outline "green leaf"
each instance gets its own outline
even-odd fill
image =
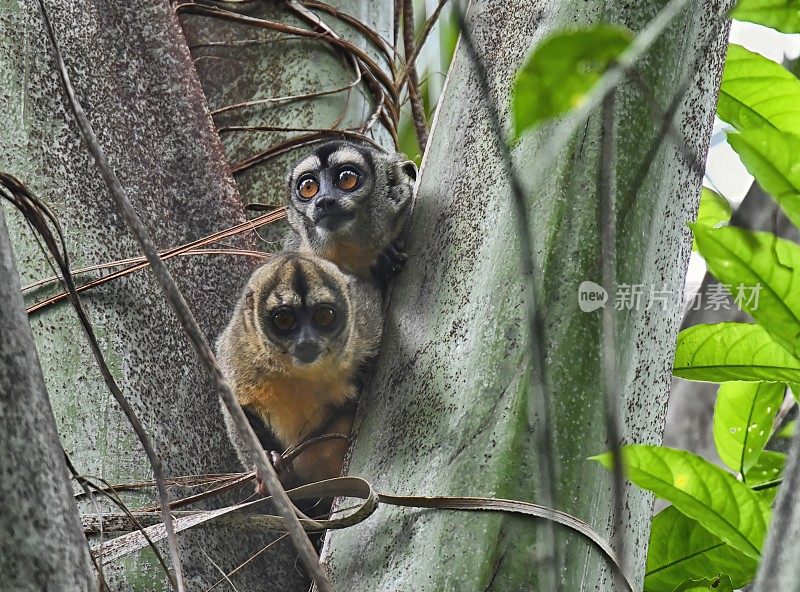
[[[679,332],[673,372],[675,376],[689,380],[711,382],[746,381],[793,381],[800,377],[800,361],[775,342],[762,326],[745,323],[718,323],[696,325]]]
[[[800,403],[800,384],[790,382],[788,385],[792,394],[797,402]]]
[[[699,208],[696,223],[701,226],[713,228],[727,224],[731,218],[732,210],[730,203],[723,197],[714,191],[703,186],[701,193]],[[696,251],[696,244],[692,249]]]
[[[653,518],[647,557],[647,564],[644,585],[645,592],[671,592],[689,578],[711,578],[721,573],[727,574],[732,580],[733,585],[741,587],[747,584],[754,578],[758,563],[753,559],[731,547],[705,529],[695,520],[683,514],[673,506],[669,506]]]
[[[728,134],[728,142],[740,157],[747,170],[755,177],[761,187],[775,199],[793,224],[800,227],[800,159],[800,136],[769,127],[744,129],[741,133]]]
[[[788,422],[781,427],[776,434],[776,438],[787,439],[791,439],[796,434],[797,428],[797,421],[793,420]]]
[[[694,226],[695,236],[700,252],[712,274],[722,283],[734,287],[733,291],[755,297],[748,300],[745,296],[737,299],[737,304],[763,326],[775,341],[796,357],[800,352],[800,246],[790,241],[777,238],[774,234],[763,232],[752,232],[731,226],[715,229]],[[766,380],[796,380],[775,376]]]
[[[707,530],[746,555],[755,559],[759,558],[768,523],[770,508],[758,494],[723,470],[693,453],[666,447],[643,445],[630,445],[623,448],[623,457],[627,478],[639,487],[650,491],[672,503],[680,512],[696,520]],[[607,468],[612,467],[612,453],[605,453],[593,458]]]
[[[696,222],[699,225],[712,228],[724,225],[728,223],[732,214],[732,209],[728,201],[713,190],[703,187],[701,193],[697,219]],[[693,251],[697,251],[697,243],[693,241]]]
[[[729,577],[721,574],[715,577],[696,579],[691,579],[684,582],[673,590],[675,592],[707,591],[722,592],[734,592],[734,587]]]
[[[781,383],[728,382],[719,387],[714,413],[713,436],[720,457],[727,466],[742,475],[747,475],[749,470],[755,465],[771,435],[773,422],[785,396],[785,385]]]
[[[786,455],[782,452],[776,452],[772,450],[766,450],[761,455],[753,468],[749,470],[745,477],[748,485],[758,492],[762,499],[770,505],[778,494],[778,488],[783,478],[783,470],[786,465]]]
[[[781,65],[759,54],[732,43],[729,47],[721,86],[718,107],[718,116],[740,131],[751,128],[772,127],[785,132],[800,134],[800,80],[792,73]]]
[[[775,451],[767,450],[760,455],[757,461],[746,474],[747,483],[752,487],[780,479],[782,478],[787,456],[785,453]]]
[[[512,108],[514,115],[514,133],[517,140],[526,130],[534,127],[544,120],[563,114],[580,105],[592,87],[628,46],[633,37],[631,30],[605,23],[577,30],[558,33],[546,39],[529,57],[517,75],[512,92]]]
[[[755,489],[765,502],[771,504],[778,492],[778,487],[783,476],[787,455],[783,453],[774,451],[764,451],[757,462],[748,472],[746,476],[747,483],[750,487]]]
[[[734,19],[763,25],[785,33],[800,33],[800,0],[740,0],[732,15]]]

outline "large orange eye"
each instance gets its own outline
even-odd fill
[[[308,200],[312,199],[319,191],[319,183],[314,177],[304,177],[298,184],[297,190],[301,199]]]
[[[350,168],[340,171],[337,181],[337,187],[342,190],[347,191],[353,191],[358,185],[360,177],[358,172]]]
[[[315,309],[312,315],[312,322],[318,327],[324,329],[328,329],[332,327],[336,320],[336,313],[332,307],[324,305]]]
[[[287,333],[293,330],[297,323],[295,315],[291,309],[285,308],[281,308],[274,312],[271,318],[273,326],[281,333]]]

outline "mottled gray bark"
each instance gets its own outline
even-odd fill
[[[539,501],[545,476],[535,450],[539,392],[532,392],[518,241],[511,193],[481,96],[482,90],[461,43],[452,65],[422,171],[417,204],[410,229],[408,266],[395,282],[383,350],[364,401],[349,472],[370,479],[378,490],[417,494],[478,495]],[[596,113],[562,152],[556,165],[544,170],[539,161],[563,123],[549,124],[513,150],[518,169],[528,186],[535,254],[539,263],[538,302],[545,305],[545,341],[553,414],[557,507],[578,516],[612,539],[610,475],[586,457],[606,450],[600,359],[600,312],[584,313],[578,308],[577,287],[585,280],[600,281],[597,179],[600,149],[600,121]],[[324,555],[338,589],[352,591],[539,590],[542,553],[538,523],[506,516],[382,508],[367,523],[329,535]],[[636,172],[659,126],[638,88],[628,84],[618,93],[616,117],[617,285],[635,283],[680,295],[691,244],[687,223],[694,215],[701,178],[672,143],[662,146],[644,183],[636,187]],[[491,75],[492,97],[508,121],[509,87],[529,48],[552,31],[608,19],[640,31],[665,3],[520,1],[473,0],[467,19]],[[721,2],[696,1],[670,27],[639,64],[642,76],[664,109],[683,80],[700,65],[674,123],[701,163],[707,149],[726,42],[727,26],[712,26],[725,7]],[[626,442],[657,443],[661,441],[680,306],[647,308],[646,303],[618,314],[619,401]],[[574,533],[558,530],[559,574],[564,590],[615,590],[605,561]],[[642,582],[653,497],[627,485],[623,507],[626,564],[637,581]]]
[[[166,249],[244,221],[240,198],[230,175],[178,22],[166,1],[98,2],[47,0],[46,5],[77,95],[132,202],[157,244]],[[52,52],[33,0],[4,2],[0,10],[0,132],[0,167],[22,179],[52,207],[65,231],[67,244],[75,266],[106,262],[139,254],[84,146],[61,89]],[[225,431],[216,398],[179,325],[147,270],[87,292],[84,301],[109,365],[151,437],[168,477],[240,470]],[[33,329],[57,425],[65,448],[79,471],[118,483],[152,478],[140,445],[98,373],[75,317],[63,303],[32,318]],[[168,264],[210,339],[221,330],[237,296],[255,262],[239,258],[182,257]],[[217,569],[232,570],[277,536],[271,532],[249,537],[217,528],[179,535],[190,590],[204,590],[222,577]],[[274,590],[291,590],[304,586],[290,544],[285,540],[232,578],[239,591],[262,589],[267,580]],[[110,569],[119,589],[147,590],[164,588],[164,576],[150,551],[123,560]],[[12,213],[9,224],[23,284],[51,274],[22,220]],[[226,244],[254,248],[253,236],[226,240]],[[153,503],[152,496],[130,496],[129,504]],[[250,495],[251,485],[232,497]],[[176,488],[174,497],[187,492]]]
[[[2,589],[23,592],[74,592],[95,590],[97,586],[68,477],[29,322],[25,312],[4,214],[0,208],[0,358],[0,509],[0,571],[3,575]]]
[[[773,516],[754,588],[755,592],[800,592],[800,586],[800,522],[800,432],[793,439],[791,451],[785,468],[784,479],[775,502]]]

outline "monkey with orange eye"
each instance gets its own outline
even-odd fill
[[[406,258],[400,238],[411,213],[413,190],[417,175],[417,166],[397,153],[388,153],[365,142],[334,140],[322,144],[292,165],[289,177],[289,199],[287,205],[287,217],[293,233],[287,241],[286,249],[313,253],[338,265],[342,271],[372,282],[382,288],[401,270]]]

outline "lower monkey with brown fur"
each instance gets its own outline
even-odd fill
[[[321,433],[350,433],[353,417],[352,402],[358,394],[358,382],[364,365],[377,351],[381,340],[382,322],[379,293],[372,285],[344,274],[332,263],[312,255],[285,252],[275,255],[252,275],[228,325],[216,343],[220,366],[236,397],[250,417],[264,423],[259,436],[273,460],[285,485],[293,486],[339,476],[348,444],[344,439],[329,439],[306,448],[292,462],[292,471],[282,471],[280,451]],[[245,467],[252,465],[223,405],[228,432]]]

